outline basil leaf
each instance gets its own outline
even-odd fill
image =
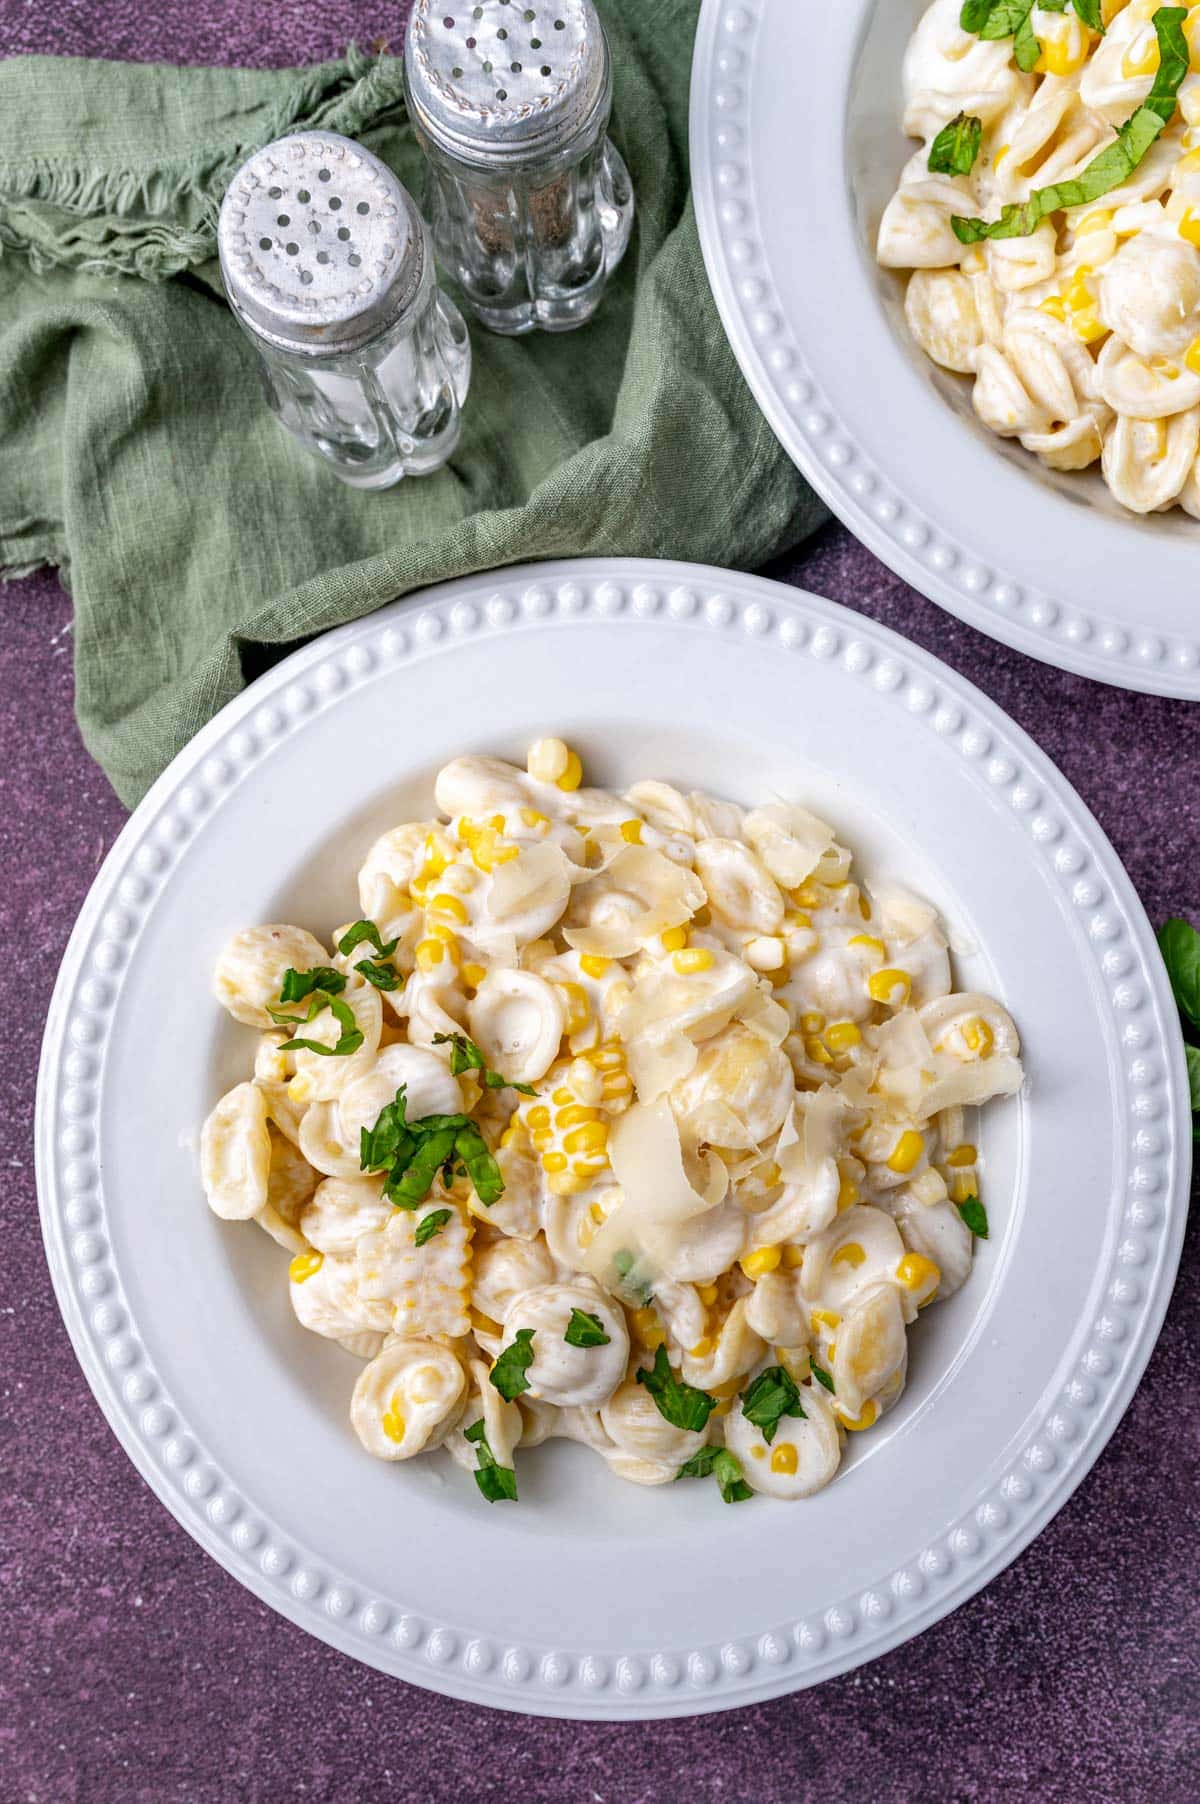
[[[495,1090],[511,1088],[526,1096],[534,1096],[538,1094],[534,1086],[509,1080],[487,1066],[482,1052],[474,1042],[463,1034],[438,1034],[433,1035],[433,1044],[451,1044],[450,1066],[451,1074],[457,1076],[471,1070],[480,1072],[487,1087]]]
[[[323,1056],[349,1056],[363,1044],[364,1036],[349,1005],[323,990],[312,992],[308,1012],[303,1016],[292,1016],[272,1008],[267,1008],[276,1024],[306,1025],[327,1009],[331,1010],[340,1029],[339,1039],[333,1046],[311,1039],[295,1037],[283,1043],[281,1051],[305,1049]]]
[[[713,1467],[723,1501],[728,1504],[751,1499],[753,1495],[752,1489],[744,1479],[742,1467],[737,1457],[726,1449],[722,1449],[717,1452]]]
[[[379,928],[371,920],[359,919],[337,940],[337,951],[344,956],[348,956],[364,941],[372,941],[380,958],[390,957],[395,951],[399,942],[397,938],[384,943]]]
[[[818,1382],[831,1394],[835,1394],[835,1388],[834,1381],[831,1375],[810,1358],[810,1364],[813,1378]]]
[[[453,1155],[455,1147],[455,1129],[446,1129],[419,1136],[406,1164],[398,1160],[393,1164],[383,1190],[384,1197],[396,1207],[408,1210],[415,1209],[427,1196],[441,1168]],[[419,1129],[421,1124],[412,1124]]]
[[[928,167],[931,172],[957,176],[969,176],[979,153],[982,136],[982,121],[978,117],[960,113],[935,136],[928,158]]]
[[[601,1318],[594,1313],[572,1308],[570,1318],[563,1338],[566,1344],[579,1348],[591,1348],[610,1344],[611,1338],[606,1332]]]
[[[505,1186],[498,1162],[490,1151],[478,1127],[473,1122],[468,1122],[457,1130],[454,1145],[454,1152],[463,1164],[479,1199],[487,1207],[493,1206],[503,1194]]]
[[[1185,1049],[1189,1082],[1190,1100],[1192,1111],[1200,1114],[1200,1048],[1188,1045]],[[1193,1127],[1194,1138],[1200,1139],[1200,1122]]]
[[[362,1128],[360,1132],[360,1168],[364,1171],[376,1171],[387,1168],[392,1162],[403,1140],[412,1141],[406,1120],[406,1086],[401,1084],[392,1103],[385,1106],[372,1129]]]
[[[716,1407],[717,1399],[677,1379],[671,1369],[665,1347],[661,1345],[656,1350],[653,1369],[638,1368],[636,1382],[644,1385],[651,1395],[660,1414],[673,1426],[694,1432],[700,1432],[705,1428],[712,1410]]]
[[[405,978],[392,967],[368,959],[364,959],[355,964],[355,970],[366,978],[368,982],[381,991],[393,992],[402,987]]]
[[[1102,11],[1102,0],[1069,0],[1081,22],[1101,35],[1105,33]],[[1062,14],[1067,10],[1068,0],[1036,0],[1041,11]]]
[[[280,1001],[285,1004],[302,1001],[318,988],[330,994],[340,993],[345,987],[347,979],[344,974],[331,967],[318,966],[310,970],[300,971],[290,968],[285,972],[280,993]]]
[[[718,1454],[723,1450],[717,1445],[706,1445],[681,1466],[676,1475],[676,1481],[688,1477],[706,1477],[712,1473]]]
[[[1117,141],[1098,154],[1075,178],[1034,190],[1027,201],[1003,205],[999,219],[993,222],[951,215],[951,226],[958,241],[970,245],[985,239],[1007,239],[1032,235],[1043,219],[1058,210],[1074,208],[1099,199],[1129,179],[1173,117],[1178,90],[1189,70],[1189,49],[1181,28],[1188,11],[1185,7],[1160,7],[1152,19],[1160,49],[1160,64],[1149,96],[1118,132]]]
[[[1175,1000],[1182,1014],[1195,1026],[1200,1027],[1200,934],[1188,921],[1172,917],[1159,931],[1158,942],[1168,973]]]
[[[742,1395],[742,1411],[747,1421],[760,1428],[766,1443],[770,1445],[775,1437],[780,1419],[785,1416],[804,1418],[805,1414],[801,1403],[799,1390],[786,1369],[777,1365],[765,1368]]]
[[[517,1396],[529,1390],[530,1386],[525,1373],[535,1356],[533,1346],[534,1330],[525,1328],[517,1331],[513,1342],[503,1350],[493,1365],[489,1376],[492,1384],[507,1401],[514,1401]]]
[[[418,1248],[422,1247],[438,1234],[452,1218],[453,1211],[447,1207],[428,1212],[421,1219],[417,1226],[414,1237],[414,1245]]]
[[[965,1224],[974,1236],[986,1240],[989,1234],[987,1217],[985,1208],[976,1196],[969,1196],[957,1207]]]
[[[515,1470],[500,1465],[495,1459],[486,1438],[484,1420],[481,1418],[464,1431],[464,1437],[476,1447],[477,1470],[474,1475],[478,1487],[486,1500],[493,1503],[501,1501],[518,1501]]]
[[[960,15],[960,27],[975,34],[985,41],[999,41],[1012,36],[1014,43],[1014,57],[1024,73],[1032,71],[1041,53],[1040,44],[1033,30],[1031,16],[1034,0],[966,0]]]

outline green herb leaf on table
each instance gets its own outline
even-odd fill
[[[594,1313],[572,1308],[569,1321],[563,1338],[566,1343],[577,1348],[585,1349],[610,1344],[611,1339],[605,1331],[601,1318]]]
[[[268,1012],[277,1025],[307,1025],[327,1009],[332,1012],[340,1030],[338,1042],[331,1046],[323,1042],[295,1036],[282,1044],[280,1051],[308,1050],[320,1055],[340,1057],[348,1056],[362,1046],[364,1038],[351,1008],[337,996],[322,990],[316,990],[310,995],[308,1012],[302,1016],[291,1015],[273,1008],[268,1008]]]
[[[363,941],[370,941],[374,946],[379,958],[390,958],[399,944],[398,938],[385,942],[379,929],[375,923],[366,919],[360,919],[350,926],[337,942],[337,950],[343,956],[349,956]]]
[[[975,1237],[986,1240],[989,1236],[988,1220],[985,1208],[976,1195],[966,1197],[963,1202],[957,1205],[959,1213],[964,1223]]]
[[[717,1481],[723,1501],[728,1504],[751,1499],[754,1493],[743,1477],[743,1469],[736,1455],[726,1449],[719,1449],[713,1465],[713,1474]]]
[[[645,1386],[650,1393],[661,1415],[675,1427],[698,1433],[706,1427],[709,1417],[717,1402],[714,1397],[677,1379],[671,1369],[665,1348],[661,1344],[656,1351],[653,1369],[639,1368],[636,1374],[636,1382]]]
[[[429,1212],[422,1217],[416,1228],[414,1236],[414,1245],[418,1248],[423,1247],[438,1234],[452,1218],[453,1212],[450,1208],[441,1208]]]
[[[813,1378],[825,1389],[831,1394],[836,1394],[834,1381],[830,1373],[810,1359],[810,1364]]]
[[[960,113],[937,133],[931,146],[928,159],[928,167],[931,172],[956,176],[965,176],[971,173],[979,153],[982,136],[982,122],[980,118]]]
[[[329,994],[337,994],[344,990],[347,980],[344,974],[331,967],[319,966],[306,971],[300,971],[290,968],[285,972],[280,993],[280,1000],[284,1005],[303,1001],[316,990],[321,990]]]
[[[790,1375],[783,1367],[777,1365],[765,1368],[742,1395],[742,1411],[746,1420],[761,1430],[764,1439],[768,1445],[772,1444],[780,1421],[784,1416],[804,1418],[805,1413],[800,1400],[800,1392]]]
[[[433,1035],[433,1044],[451,1044],[450,1066],[451,1074],[457,1076],[469,1071],[478,1071],[487,1087],[495,1090],[510,1088],[526,1096],[534,1096],[538,1094],[534,1086],[513,1081],[488,1067],[480,1048],[464,1034],[439,1034]]]
[[[1172,917],[1159,931],[1158,942],[1167,970],[1175,1000],[1181,1013],[1194,1028],[1200,1031],[1200,934],[1188,921]]]
[[[535,1357],[533,1343],[535,1330],[526,1328],[517,1331],[512,1343],[502,1351],[493,1365],[489,1376],[492,1386],[509,1402],[530,1389],[526,1372]]]
[[[478,1487],[486,1500],[493,1503],[501,1501],[518,1501],[515,1469],[501,1466],[495,1459],[486,1438],[484,1419],[480,1418],[464,1431],[464,1438],[476,1447],[477,1470],[474,1475]]]
[[[1185,7],[1160,7],[1153,18],[1161,59],[1149,96],[1118,131],[1117,140],[1091,160],[1076,177],[1035,190],[1025,202],[1004,204],[999,219],[994,221],[951,215],[951,226],[958,241],[968,245],[987,239],[1008,239],[1032,235],[1043,219],[1057,211],[1087,205],[1124,184],[1133,174],[1174,116],[1177,93],[1189,69],[1190,51],[1181,27],[1188,11]]]

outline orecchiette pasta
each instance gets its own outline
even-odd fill
[[[255,1031],[251,1077],[218,1101],[201,1134],[201,1180],[218,1216],[257,1222],[290,1253],[289,1292],[297,1321],[366,1362],[353,1388],[349,1419],[366,1451],[395,1462],[444,1446],[491,1502],[517,1498],[517,1453],[555,1436],[580,1441],[627,1481],[650,1485],[713,1471],[723,1496],[806,1497],[833,1477],[846,1432],[870,1428],[901,1395],[917,1312],[965,1281],[982,1216],[979,1157],[964,1113],[1022,1083],[1017,1028],[990,996],[953,990],[948,944],[930,905],[893,885],[873,898],[853,879],[851,854],[816,813],[778,800],[752,810],[652,781],[620,794],[581,788],[582,762],[562,741],[540,740],[523,771],[497,760],[463,756],[441,771],[435,793],[449,819],[403,823],[373,843],[358,878],[362,919],[334,930],[330,951],[301,929],[276,925],[237,933],[219,958],[214,989],[233,1017]],[[1058,322],[1032,317],[1020,384],[1030,428],[1078,406],[1098,421],[1106,407]],[[967,275],[935,273],[924,286],[923,329],[944,346],[976,305]],[[1005,368],[1025,314],[1009,316],[999,349],[976,323]],[[921,108],[942,110],[956,91],[927,90]],[[1003,70],[992,54],[976,63],[981,80]]]
[[[1193,61],[1164,130],[1146,139],[1126,178],[1073,206],[1052,206],[1112,144],[1151,92],[1160,63],[1156,0],[1103,0],[1102,32],[1089,26],[1079,8],[1032,6],[1020,37],[985,38],[964,26],[961,0],[933,0],[918,23],[903,63],[904,129],[923,144],[909,160],[880,222],[876,255],[883,266],[909,272],[905,309],[909,330],[922,351],[941,367],[972,380],[974,413],[989,430],[1019,443],[1056,471],[1078,471],[1097,464],[1116,501],[1137,514],[1179,507],[1200,516],[1200,93],[1193,10],[1182,28]],[[961,114],[978,122],[978,151],[948,164],[934,151],[938,134]],[[1054,190],[1024,221],[979,243],[958,221],[998,221],[1002,207],[1018,207]]]

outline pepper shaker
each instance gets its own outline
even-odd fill
[[[303,132],[276,141],[252,156],[234,175],[219,210],[218,247],[226,292],[233,312],[259,353],[267,399],[283,426],[349,485],[378,490],[441,467],[456,446],[471,369],[470,343],[461,313],[437,286],[429,232],[408,192],[386,165],[359,144],[334,133]]]
[[[405,76],[410,115],[430,166],[426,202],[439,258],[484,326],[506,334],[575,328],[592,317],[627,246],[635,203],[628,170],[606,134],[612,99],[612,56],[592,0],[414,0],[405,47]]]

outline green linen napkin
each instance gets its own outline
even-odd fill
[[[215,216],[227,180],[249,152],[290,129],[326,128],[363,140],[419,195],[423,165],[405,116],[399,59],[350,51],[344,60],[304,70],[186,69],[33,57],[0,62],[0,574],[58,564],[74,595],[77,713],[84,739],[125,802],[133,804],[188,738],[240,689],[266,655],[437,580],[518,561],[588,554],[661,555],[752,567],[798,539],[824,516],[757,411],[724,338],[703,269],[689,189],[686,103],[698,0],[600,0],[615,59],[614,137],[629,163],[639,204],[634,240],[596,321],[573,334],[504,340],[473,326],[474,372],[459,449],[445,470],[378,495],[349,489],[287,438],[263,405],[254,354],[225,307],[215,255]]]

